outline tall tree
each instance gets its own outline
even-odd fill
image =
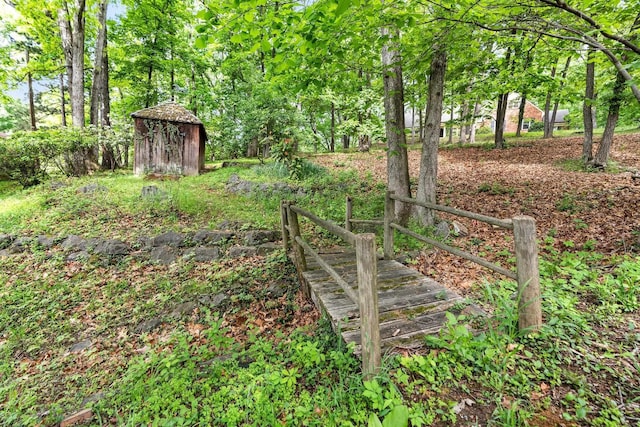
[[[436,203],[438,146],[440,138],[440,129],[444,95],[444,85],[447,66],[447,53],[441,45],[434,46],[430,69],[428,95],[427,114],[425,126],[425,137],[422,148],[421,162],[416,199],[426,202]],[[420,219],[423,224],[429,226],[434,225],[434,211],[431,209],[419,208],[418,213]]]
[[[584,134],[582,156],[583,162],[586,164],[590,162],[593,157],[593,136],[595,116],[594,110],[595,94],[595,63],[594,59],[595,51],[591,46],[588,49],[586,61],[585,94],[583,104],[583,116]]]
[[[58,12],[58,21],[67,70],[67,76],[71,102],[72,125],[79,128],[83,128],[85,123],[84,92],[84,83],[85,37],[85,8],[86,4],[85,0],[74,0],[72,5],[66,0],[64,0]]]
[[[382,36],[388,39],[382,49],[382,64],[384,91],[385,124],[387,143],[387,166],[388,188],[398,196],[411,197],[408,166],[408,158],[405,131],[403,85],[402,72],[402,66],[398,43],[399,31],[392,31],[385,27],[381,30]],[[396,203],[395,216],[397,221],[403,224],[407,222],[411,214],[411,206],[404,203]]]

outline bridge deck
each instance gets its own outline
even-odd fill
[[[464,299],[457,294],[418,272],[394,260],[379,260],[377,266],[377,274],[380,329],[383,350],[392,350],[396,348],[416,348],[421,346],[425,335],[438,333],[446,321],[446,311],[458,314],[462,312],[479,314],[483,312],[476,306],[465,304]],[[315,261],[312,257],[307,256],[307,271],[302,274],[310,289],[312,299],[329,317],[335,330],[340,332],[346,343],[356,342],[356,352],[360,352],[360,325],[359,310],[340,287]],[[321,251],[322,258],[334,268],[357,293],[355,253],[351,250],[340,248]]]

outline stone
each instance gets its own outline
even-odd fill
[[[77,193],[84,194],[93,194],[97,192],[105,192],[109,189],[104,186],[97,184],[93,183],[82,187],[77,188]]]
[[[12,244],[15,239],[15,236],[10,235],[6,234],[0,234],[0,249],[7,249]]]
[[[234,246],[228,249],[228,257],[233,259],[238,258],[245,257],[249,257],[257,255],[257,248],[253,246]]]
[[[185,237],[183,234],[171,231],[164,233],[157,236],[152,239],[152,246],[156,247],[163,246],[182,247],[185,243]]]
[[[263,256],[264,256],[279,250],[282,249],[282,245],[279,244],[274,242],[269,242],[262,244],[257,247],[257,251],[258,255]]]
[[[60,427],[69,427],[81,423],[85,423],[85,422],[93,419],[93,414],[92,409],[84,409],[66,418],[60,422]]]
[[[5,249],[1,250],[0,251],[0,257],[6,257],[10,255],[9,251]]]
[[[165,199],[169,196],[167,193],[161,190],[155,185],[146,186],[142,187],[141,194],[142,199]]]
[[[31,238],[23,237],[20,237],[16,238],[8,249],[9,253],[14,254],[25,252],[27,250],[28,250],[31,244],[32,240]]]
[[[56,239],[55,238],[44,235],[40,235],[36,237],[36,242],[38,246],[45,249],[49,249],[53,247],[56,243]]]
[[[101,400],[105,397],[105,393],[103,392],[98,392],[84,398],[81,404],[81,406],[85,406],[91,403],[93,403],[97,402]]]
[[[228,231],[219,231],[199,230],[194,234],[193,240],[195,243],[204,245],[207,244],[217,244],[226,242],[233,239],[235,237],[235,233]]]
[[[248,181],[240,179],[237,174],[232,174],[229,178],[225,187],[228,192],[236,194],[241,193],[251,193],[254,188],[254,184]]]
[[[149,257],[150,260],[156,262],[166,265],[174,263],[178,257],[179,254],[177,252],[174,248],[167,246],[161,246],[159,247],[154,247],[151,251]]]
[[[68,185],[63,182],[59,181],[52,181],[50,184],[50,189],[52,190],[56,190],[68,187]]]
[[[435,236],[439,238],[444,239],[448,238],[450,234],[450,230],[449,225],[446,221],[440,221],[436,226],[435,232]]]
[[[185,258],[191,259],[196,262],[209,262],[217,260],[221,258],[220,249],[217,247],[197,247],[187,251],[185,254]]]
[[[178,305],[173,309],[169,315],[171,317],[177,319],[190,315],[197,307],[197,304],[193,302],[186,302]]]
[[[228,298],[227,294],[221,293],[216,294],[202,295],[199,299],[200,303],[207,306],[211,308],[216,308],[221,306]]]
[[[151,332],[161,326],[162,322],[159,318],[154,318],[152,319],[140,322],[134,329],[135,333],[139,334],[143,333],[147,333]]]
[[[241,228],[243,224],[241,222],[237,221],[232,221],[226,220],[218,224],[217,228],[221,230],[237,230]]]
[[[455,235],[463,237],[468,235],[469,233],[468,228],[463,224],[456,220],[455,219],[452,223],[453,231]]]
[[[89,253],[86,251],[77,251],[79,252],[74,252],[70,253],[66,258],[67,263],[68,262],[81,261],[85,261],[89,259],[90,257]]]
[[[61,243],[61,247],[66,250],[75,251],[86,251],[87,247],[87,241],[79,236],[74,235],[70,235]]]
[[[87,339],[79,342],[71,346],[69,350],[72,353],[77,353],[81,352],[86,349],[90,348],[92,345],[92,341]]]
[[[268,242],[273,242],[281,239],[281,234],[279,231],[269,230],[255,230],[247,232],[244,239],[246,245],[253,246]]]
[[[282,286],[278,283],[273,283],[268,287],[266,291],[269,296],[273,298],[279,298],[283,296],[286,292],[286,288]]]
[[[128,245],[121,241],[116,239],[109,239],[100,241],[96,244],[93,250],[96,253],[100,255],[112,257],[123,256],[128,255],[130,251]]]

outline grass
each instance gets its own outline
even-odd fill
[[[132,256],[107,265],[92,258],[83,263],[66,261],[62,251],[37,249],[0,259],[0,426],[56,425],[67,415],[85,407],[93,408],[93,425],[405,425],[473,425],[474,420],[489,425],[538,425],[544,422],[602,426],[631,424],[640,418],[640,370],[637,313],[640,308],[640,258],[629,255],[607,258],[592,252],[558,252],[548,236],[541,264],[545,325],[537,334],[518,334],[514,282],[506,281],[483,284],[475,299],[494,315],[472,333],[468,327],[472,318],[450,316],[441,334],[427,339],[426,352],[386,357],[382,372],[369,382],[361,380],[359,363],[323,319],[319,320],[299,292],[295,271],[283,252],[238,262],[224,261],[202,264],[182,260],[170,266],[156,265]],[[353,195],[355,217],[370,218],[380,215],[383,203],[383,188],[348,171],[336,174],[321,171],[301,182],[288,182],[280,170],[229,167],[177,181],[147,181],[124,173],[65,180],[65,187],[53,190],[49,183],[24,191],[11,184],[0,182],[0,233],[99,236],[135,242],[138,237],[172,229],[178,231],[212,228],[221,220],[240,220],[246,228],[278,228],[279,194],[260,192],[243,195],[228,194],[224,188],[232,174],[262,182],[284,181],[303,190],[287,196],[326,219],[343,222],[345,194]],[[144,185],[157,185],[166,196],[142,200],[140,193]],[[502,194],[511,190],[489,182],[480,191]],[[108,189],[85,195],[77,189],[91,183]],[[576,201],[569,196],[556,207],[561,210],[574,209]],[[175,315],[176,306],[194,302],[195,310]],[[140,330],[141,323],[156,319],[156,329]],[[224,301],[215,305],[209,302],[215,295],[225,295]],[[88,349],[71,351],[76,344],[89,342]],[[277,297],[269,292],[274,286],[283,290]],[[316,229],[304,222],[308,235]],[[410,244],[399,239],[400,251]]]

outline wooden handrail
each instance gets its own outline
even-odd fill
[[[417,205],[423,207],[453,214],[459,216],[477,220],[506,229],[513,230],[513,224],[512,220],[508,219],[505,220],[454,208],[446,206],[420,201],[414,199],[396,195],[392,193],[390,196],[391,199],[406,203]]]
[[[341,238],[352,246],[355,246],[356,239],[355,234],[338,225],[338,224],[330,220],[324,220],[310,212],[300,208],[294,205],[289,205],[289,208],[293,211],[309,219],[313,222],[322,227]]]

